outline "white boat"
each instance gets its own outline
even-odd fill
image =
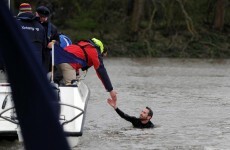
[[[54,83],[54,87],[58,94],[60,99],[60,104],[61,108],[60,115],[60,123],[63,127],[70,145],[72,147],[76,146],[78,143],[79,137],[82,136],[86,110],[87,105],[90,93],[89,89],[86,84],[83,83],[85,82],[79,81],[73,85],[67,86],[58,86]],[[0,83],[0,136],[3,137],[14,137],[18,138],[19,141],[23,141],[20,130],[20,127],[18,123],[12,98],[10,84],[8,83]]]
[[[60,106],[60,124],[62,125],[70,145],[72,147],[76,146],[78,142],[78,137],[82,136],[84,124],[86,109],[89,98],[90,93],[89,89],[85,83],[81,80],[72,85],[68,86],[59,86],[53,83],[53,78],[54,56],[54,45],[52,48],[52,78],[51,83],[53,86],[55,91],[58,93]],[[12,96],[11,88],[9,83],[0,83],[0,137],[16,137],[19,141],[23,141],[21,134],[20,127],[17,118],[13,101]],[[10,9],[10,0],[5,0],[5,2]]]

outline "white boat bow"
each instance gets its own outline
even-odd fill
[[[86,84],[83,83],[85,82],[80,81],[76,83],[76,84],[68,86],[58,86],[55,84],[53,84],[56,92],[57,92],[60,100],[60,124],[62,125],[65,132],[70,145],[72,147],[76,146],[78,143],[78,137],[82,136],[87,105],[89,98],[90,93],[89,89]],[[13,103],[11,92],[10,84],[8,83],[0,83],[0,136],[3,137],[10,137],[8,136],[15,137],[13,136],[18,137],[19,141],[23,141],[21,134],[20,129],[16,115],[15,110]]]

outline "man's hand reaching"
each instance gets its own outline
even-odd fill
[[[116,97],[117,93],[117,92],[113,90],[111,92],[110,90],[110,95],[113,100],[117,101],[117,95]]]
[[[116,100],[109,98],[107,100],[108,104],[114,108],[115,110],[117,108],[116,104]]]

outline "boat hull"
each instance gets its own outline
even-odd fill
[[[89,99],[90,93],[89,89],[86,84],[82,82],[78,82],[77,84],[69,86],[54,86],[54,88],[57,93],[59,97],[60,109],[60,124],[62,125],[68,141],[71,146],[72,147],[76,146],[79,140],[78,136],[82,136],[83,132],[83,128],[84,124],[87,105]],[[9,84],[2,83],[1,85],[0,83],[0,137],[14,137],[18,138],[19,141],[23,141],[20,130],[20,127],[18,123],[13,103],[13,101],[11,93],[11,89]]]

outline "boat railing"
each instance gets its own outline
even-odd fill
[[[10,122],[18,125],[19,123],[17,119],[16,115],[11,115],[10,117],[6,116],[4,116],[2,115],[8,111],[11,111],[15,109],[15,107],[11,107],[9,108],[8,108],[4,110],[0,113],[0,118],[1,118]]]
[[[71,107],[80,111],[80,113],[70,119],[64,121],[60,124],[63,126],[66,124],[67,124],[73,121],[79,117],[84,114],[84,110],[76,106],[75,106],[68,104],[63,103],[59,103],[60,105],[61,107],[61,105],[64,106]]]
[[[65,121],[62,122],[61,125],[64,126],[64,125],[69,123],[73,121],[79,117],[84,114],[84,110],[76,106],[71,105],[63,103],[59,103],[59,104],[64,106],[71,107],[80,111],[80,113],[70,119],[69,118],[67,121],[64,116],[64,119],[59,118],[61,119],[60,120],[65,120]],[[4,116],[3,114],[7,112],[7,111],[11,111],[11,110],[15,109],[15,107],[11,107],[9,108],[8,108],[4,110],[1,112],[0,113],[0,118],[1,118],[10,122],[18,125],[19,123],[17,119],[16,115],[13,115],[9,117],[10,116]]]

